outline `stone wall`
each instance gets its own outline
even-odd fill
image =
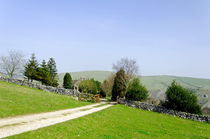
[[[48,86],[43,85],[29,82],[21,80],[13,79],[6,78],[0,77],[0,80],[3,81],[11,83],[13,83],[24,86],[28,86],[29,87],[38,89],[43,90],[49,92],[53,92],[57,93],[61,95],[68,95],[72,96],[77,97],[79,96],[80,92],[76,90],[67,89],[63,88],[59,88]]]
[[[144,110],[156,112],[170,115],[175,116],[186,119],[190,119],[191,120],[203,122],[210,123],[210,116],[206,116],[193,114],[189,113],[176,111],[174,110],[170,110],[160,106],[157,106],[153,105],[140,102],[134,101],[128,101],[124,99],[120,98],[119,101],[119,103],[124,105],[136,108],[142,109]]]

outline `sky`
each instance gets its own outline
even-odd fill
[[[0,0],[0,55],[6,55],[9,50],[13,50],[22,51],[28,59],[33,52],[41,63],[43,59],[47,60],[51,57],[55,58],[57,64],[58,72],[68,72],[92,70],[105,70],[112,71],[112,64],[117,62],[120,59],[126,57],[137,60],[140,70],[140,75],[170,75],[203,78],[210,78],[210,0],[176,0],[172,1],[166,0],[58,0]]]

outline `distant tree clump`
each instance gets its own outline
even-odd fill
[[[66,73],[63,80],[63,87],[67,89],[72,89],[72,78],[70,74],[71,73]]]
[[[120,69],[116,74],[114,81],[112,92],[112,100],[115,101],[117,100],[117,96],[122,97],[124,97],[126,92],[126,75],[124,70],[122,69]]]
[[[98,81],[93,80],[95,79],[91,79],[89,80],[85,80],[80,82],[79,85],[79,91],[84,93],[95,94],[99,93],[100,91],[100,82]]]
[[[33,80],[39,81],[43,84],[49,86],[57,87],[59,84],[58,85],[58,80],[57,73],[56,64],[53,58],[50,58],[50,59],[47,64],[45,60],[44,59],[40,65],[36,59],[35,54],[32,54],[31,58],[30,58],[25,66],[24,75],[28,80],[29,81],[33,82]]]
[[[146,100],[148,96],[148,91],[145,86],[142,85],[139,79],[140,78],[135,78],[129,83],[126,94],[126,99],[128,100],[139,101]]]
[[[202,114],[201,107],[197,102],[197,98],[193,93],[188,90],[184,88],[180,85],[175,82],[177,81],[173,81],[171,85],[172,86],[169,86],[166,92],[166,100],[163,104],[163,106],[169,109],[171,109],[179,111],[187,112],[197,114]]]

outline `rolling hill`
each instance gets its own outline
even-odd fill
[[[191,89],[195,91],[199,99],[199,103],[203,106],[207,106],[210,107],[210,79],[203,79],[187,77],[168,76],[162,75],[164,76],[141,76],[140,78],[143,84],[147,87],[150,92],[150,95],[155,98],[162,99],[164,98],[164,93],[173,80],[175,80],[179,83],[186,88]],[[73,72],[71,73],[73,80],[78,79],[81,77],[89,78],[93,78],[98,81],[103,82],[106,78],[112,74],[112,72],[108,71],[85,71],[81,72]],[[59,74],[59,83],[62,84],[62,80],[64,76],[64,73],[60,73],[62,74]],[[206,95],[206,97],[203,96]]]

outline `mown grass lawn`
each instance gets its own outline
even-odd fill
[[[8,138],[15,139],[28,139],[32,138],[51,139],[57,138],[58,139],[82,138],[93,139],[119,139],[123,138],[128,139],[138,139],[147,138],[145,139],[154,138],[176,138],[180,139],[187,138],[201,139],[210,137],[210,124],[192,121],[170,116],[152,112],[145,111],[124,106],[120,105],[117,105],[112,107],[96,113],[77,119],[55,125],[48,127],[14,136]]]
[[[40,90],[27,87],[21,86],[14,84],[0,81],[0,118],[26,114],[43,112],[59,110],[60,109],[64,109],[77,107],[85,105],[90,104],[90,103],[75,101],[72,97],[68,96],[61,95],[54,93],[42,91]]]

